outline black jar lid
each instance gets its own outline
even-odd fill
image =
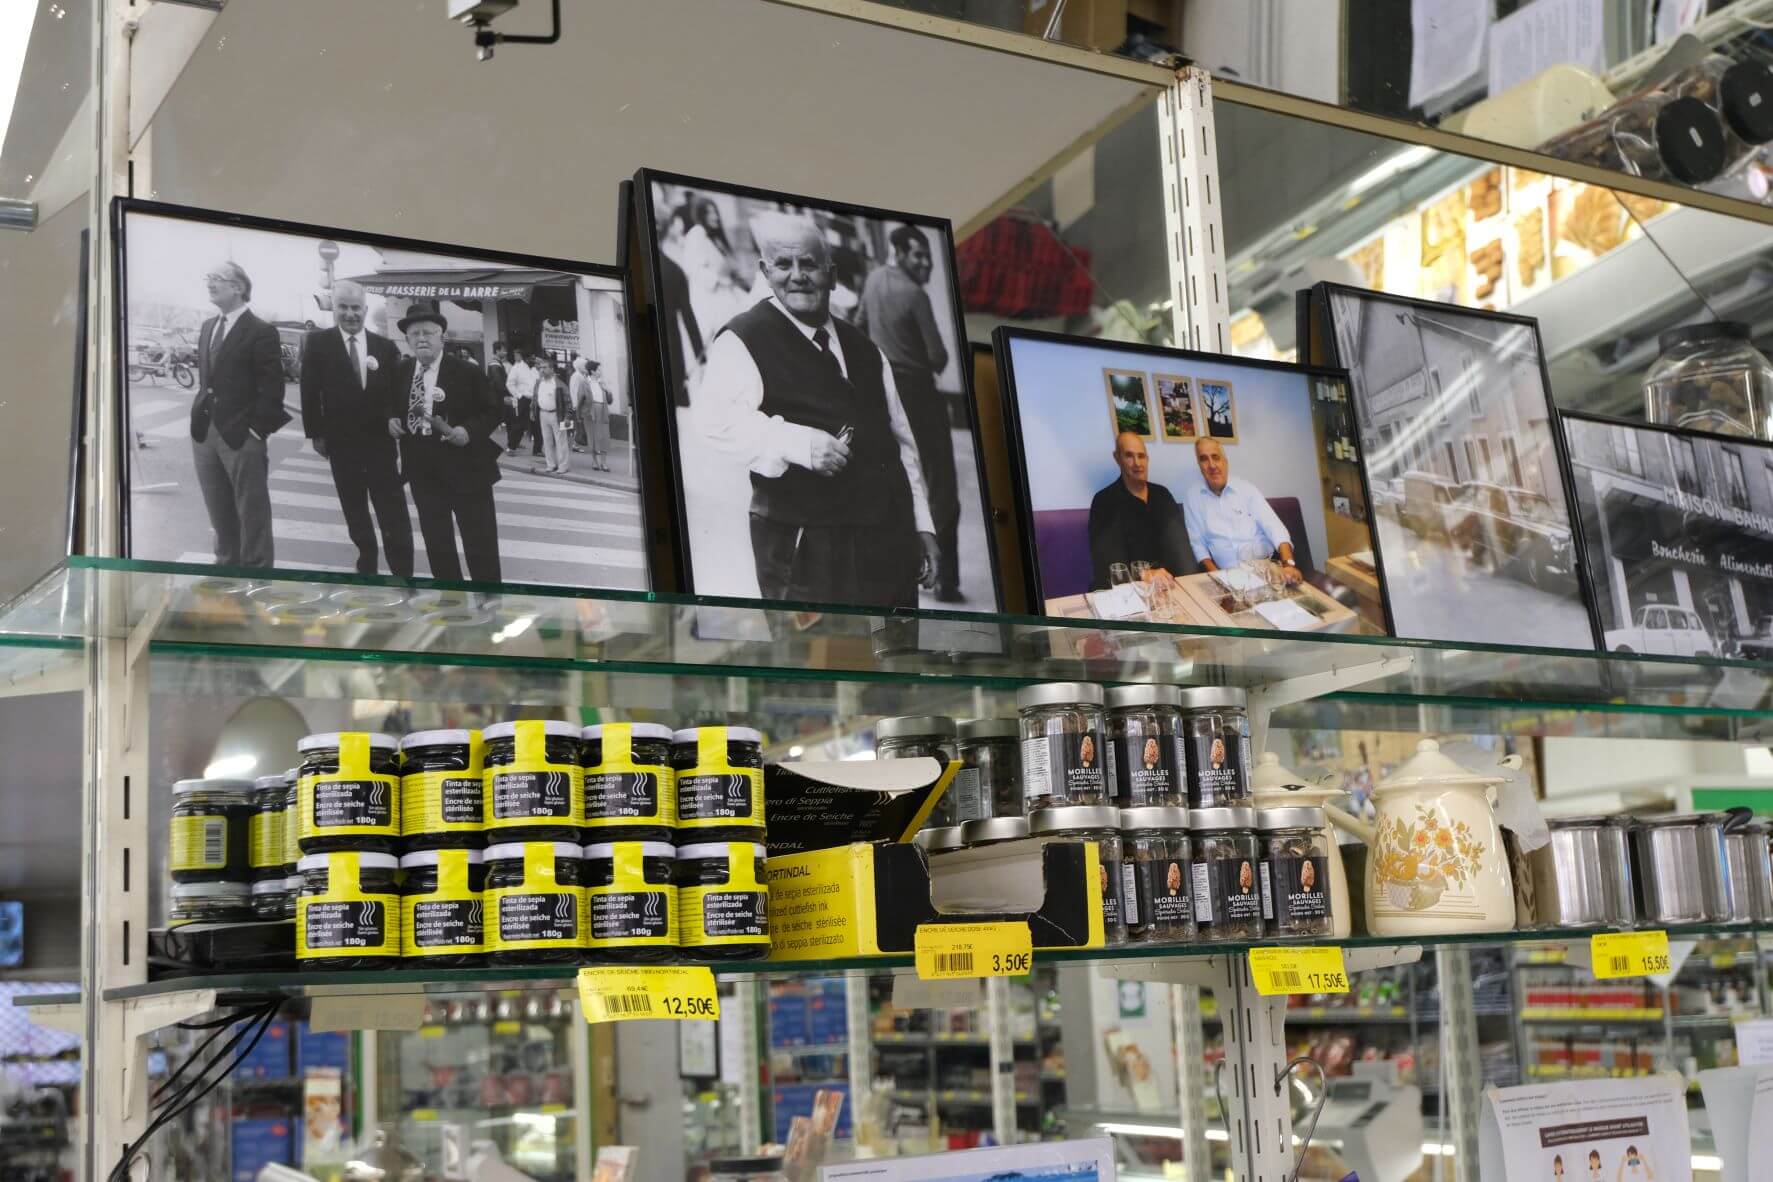
[[[1714,340],[1733,340],[1748,341],[1752,335],[1746,323],[1734,321],[1710,321],[1701,323],[1682,325],[1662,331],[1658,336],[1659,351],[1666,352],[1675,347],[1701,343]]]
[[[471,742],[473,732],[466,729],[441,729],[409,733],[402,738],[400,746],[403,751],[445,746],[468,746]]]
[[[507,842],[490,845],[484,851],[484,860],[489,863],[497,861],[514,861],[523,859],[527,848],[534,845],[550,845],[556,858],[580,859],[582,855],[582,847],[576,843],[560,841],[546,841],[544,842]]]
[[[1038,835],[1094,830],[1117,830],[1120,826],[1120,810],[1114,806],[1068,805],[1036,810],[1029,818],[1029,832]]]
[[[1189,810],[1179,806],[1139,806],[1120,810],[1120,827],[1124,830],[1140,830],[1157,829],[1186,831],[1189,826]]]
[[[305,755],[317,751],[335,751],[339,748],[343,735],[351,732],[333,732],[308,735],[300,739],[297,744],[297,751]],[[371,750],[392,752],[397,749],[399,743],[390,735],[379,733],[370,733],[366,735]]]
[[[172,790],[175,798],[196,795],[208,795],[240,798],[240,803],[245,803],[249,794],[254,791],[255,781],[216,778],[212,779],[186,779],[175,782]]]
[[[1773,140],[1773,66],[1763,62],[1740,61],[1723,71],[1719,85],[1720,108],[1727,124],[1734,133],[1746,142],[1759,145]]]
[[[1707,105],[1697,98],[1681,97],[1670,101],[1657,112],[1654,127],[1658,152],[1669,174],[1690,185],[1713,180],[1724,168],[1727,154],[1722,123]]]

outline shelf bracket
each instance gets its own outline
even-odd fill
[[[216,1007],[216,989],[193,989],[124,1000],[121,1004],[127,1049],[123,1065],[124,1075],[122,1093],[124,1121],[132,1121],[147,1114],[134,1111],[137,1097],[146,1098],[147,1089],[136,1085],[146,1078],[148,1053],[145,1039],[158,1030],[206,1014]]]
[[[1401,674],[1410,670],[1415,664],[1414,654],[1405,653],[1383,657],[1375,661],[1344,665],[1333,665],[1330,669],[1248,687],[1248,711],[1250,720],[1252,750],[1258,753],[1265,751],[1272,713],[1278,709]]]

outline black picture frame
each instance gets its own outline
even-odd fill
[[[1584,462],[1570,438],[1572,423],[1621,430],[1641,439],[1650,438],[1706,443],[1722,448],[1738,448],[1761,459],[1755,471],[1744,471],[1744,495],[1750,498],[1750,507],[1738,510],[1749,516],[1764,516],[1773,524],[1773,442],[1697,429],[1676,427],[1586,412],[1566,411],[1559,414],[1560,431],[1571,459],[1571,476],[1578,516],[1582,520],[1585,542],[1585,575],[1600,627],[1599,642],[1605,652],[1626,652],[1665,657],[1695,656],[1755,660],[1773,660],[1773,636],[1761,637],[1764,643],[1749,653],[1740,652],[1740,635],[1732,637],[1736,651],[1725,651],[1717,637],[1707,633],[1714,650],[1709,653],[1658,652],[1641,646],[1608,647],[1608,635],[1626,630],[1631,620],[1621,621],[1620,628],[1606,629],[1606,613],[1602,611],[1603,596],[1611,598],[1610,562],[1615,556],[1611,548],[1611,532],[1603,525],[1601,538],[1588,532],[1589,512],[1604,523],[1604,509],[1593,500],[1576,470]],[[1653,528],[1657,542],[1670,551],[1691,550],[1695,540],[1683,532],[1666,533]],[[1762,619],[1773,620],[1773,578],[1769,579],[1763,596]],[[1756,510],[1752,491],[1758,481],[1766,483],[1765,512]],[[1766,555],[1765,562],[1773,568],[1773,527],[1769,528],[1760,546]],[[1678,501],[1664,501],[1660,505],[1633,507],[1640,514],[1667,508],[1682,513]],[[1619,474],[1650,484],[1648,469],[1643,473]],[[1698,494],[1683,494],[1702,502],[1713,498],[1701,488]],[[1668,560],[1696,566],[1688,555],[1677,559],[1671,555]],[[1673,490],[1680,495],[1678,472]],[[1746,590],[1742,589],[1745,604],[1749,603]],[[1702,623],[1711,610],[1700,614]],[[1735,528],[1749,532],[1740,522]],[[1659,606],[1676,607],[1681,605],[1666,603]],[[1719,527],[1728,530],[1729,522]]]
[[[1309,309],[1301,309],[1300,324],[1310,330],[1308,339],[1301,341],[1301,350],[1350,374],[1351,408],[1361,446],[1363,476],[1372,484],[1364,442],[1369,429],[1368,409],[1349,358],[1342,357],[1336,337],[1332,296],[1340,295],[1371,303],[1383,303],[1422,311],[1443,317],[1461,317],[1520,328],[1530,333],[1544,403],[1545,419],[1560,489],[1567,509],[1574,584],[1588,627],[1588,649],[1578,649],[1568,644],[1544,644],[1482,636],[1430,636],[1398,634],[1401,639],[1494,645],[1513,648],[1542,648],[1559,651],[1599,651],[1601,640],[1600,621],[1585,568],[1587,550],[1576,505],[1570,461],[1553,391],[1542,336],[1536,318],[1420,299],[1331,282],[1320,282],[1309,289]],[[1385,576],[1383,551],[1375,550],[1381,564],[1381,578],[1396,596],[1395,581]],[[1445,426],[1445,407],[1438,422]]]
[[[71,419],[69,439],[68,486],[65,526],[66,555],[71,556],[85,553],[84,525],[85,487],[87,472],[86,424],[89,387],[87,370],[89,354],[88,350],[91,230],[83,227],[79,236],[79,268],[75,322]]]
[[[1341,382],[1353,398],[1347,371],[1327,366],[1304,365],[1142,343],[1086,337],[1040,330],[1001,326],[993,331],[992,344],[1003,403],[1004,430],[1008,446],[1017,524],[1030,611],[1043,613],[1047,599],[1042,583],[1032,497],[1015,370],[1011,353],[1012,342],[1020,340],[1078,347],[1150,358],[1158,368],[1166,364],[1176,367],[1205,363],[1220,367],[1282,373],[1313,379]],[[1383,635],[1394,635],[1389,590],[1382,575],[1383,564],[1379,551],[1380,540],[1373,519],[1373,504],[1357,433],[1352,441],[1356,453],[1353,461],[1367,515],[1364,522],[1372,542],[1379,592]],[[1196,409],[1203,427],[1205,416]],[[1197,438],[1214,438],[1202,432]]]
[[[958,365],[961,403],[972,444],[977,500],[992,586],[987,611],[1005,611],[1005,587],[995,543],[994,514],[986,475],[985,458],[960,289],[952,222],[939,216],[886,209],[826,198],[775,191],[744,184],[644,167],[627,183],[633,219],[624,221],[640,239],[625,246],[636,307],[644,309],[660,380],[655,408],[660,420],[655,429],[665,443],[669,474],[670,506],[674,527],[673,552],[681,591],[698,595],[692,544],[692,534],[683,479],[683,446],[676,413],[687,378],[674,355],[671,342],[676,330],[661,323],[662,227],[652,196],[654,184],[685,186],[725,195],[880,222],[898,222],[912,225],[934,234],[947,259],[947,294],[951,308],[955,347],[949,363]],[[963,519],[966,511],[965,490],[961,490]],[[702,328],[702,334],[710,340],[713,334]]]
[[[115,349],[102,363],[112,365],[119,404],[117,450],[120,490],[120,544],[124,557],[143,557],[135,554],[132,477],[130,457],[134,429],[128,376],[129,328],[129,222],[140,215],[229,229],[348,243],[373,249],[458,258],[468,267],[483,264],[563,273],[608,281],[621,300],[623,344],[627,353],[625,371],[631,400],[629,432],[638,431],[654,392],[640,385],[634,363],[634,303],[623,267],[456,243],[449,243],[119,196],[111,204]],[[596,588],[596,584],[573,584],[541,578],[518,579],[505,569],[498,583],[420,575],[405,577],[391,574],[361,575],[346,567],[279,566],[215,568],[220,575],[252,575],[299,572],[304,576],[318,573],[330,581],[351,578],[403,585],[492,592],[520,589]],[[635,512],[643,586],[605,590],[649,592],[658,589],[660,573],[653,562],[649,540],[653,533],[646,496],[655,476],[645,458],[645,440],[634,441]],[[494,342],[489,338],[482,343],[489,355]]]

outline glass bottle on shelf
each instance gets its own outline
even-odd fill
[[[1672,427],[1700,429],[1715,433],[1773,440],[1773,364],[1752,345],[1748,326],[1738,322],[1715,322],[1681,326],[1659,334],[1660,355],[1645,376],[1645,413],[1650,422]]]

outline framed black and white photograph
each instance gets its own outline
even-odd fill
[[[1110,412],[1109,427],[1114,434],[1131,433],[1148,442],[1155,438],[1148,387],[1148,375],[1143,372],[1104,369],[1103,374]]]
[[[239,570],[302,569],[460,581],[642,590],[650,588],[626,299],[621,273],[611,267],[443,245],[124,199],[117,204],[119,338],[128,555]]]
[[[1032,606],[1048,615],[1078,618],[1144,620],[1198,626],[1382,635],[1389,631],[1364,481],[1353,441],[1344,438],[1347,376],[1338,371],[1020,329],[1000,328],[993,334]],[[1241,434],[1227,442],[1202,431],[1187,444],[1151,441],[1125,420],[1102,424],[1099,399],[1102,372],[1138,377],[1141,387],[1238,390]]]
[[[1364,462],[1375,506],[1376,531],[1396,634],[1406,638],[1592,650],[1596,642],[1595,619],[1580,576],[1581,544],[1570,492],[1569,473],[1535,320],[1322,283],[1312,290],[1323,316],[1331,363],[1347,368]]]
[[[1604,648],[1618,652],[1773,660],[1773,443],[1576,414],[1562,415]]]
[[[634,185],[654,323],[670,405],[667,420],[684,588],[695,593],[809,603],[994,610],[1002,608],[949,223],[942,220],[644,170]]]

